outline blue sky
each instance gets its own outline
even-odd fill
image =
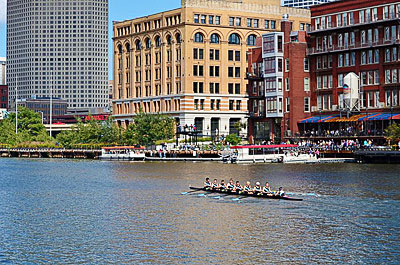
[[[154,13],[177,8],[180,6],[181,0],[153,0],[142,2],[138,0],[109,0],[109,20],[110,48],[110,52],[112,48],[111,42],[112,28],[112,21],[117,21],[129,19],[149,15]],[[6,14],[5,10],[6,0],[0,0],[0,57],[6,57],[6,27],[5,22]],[[110,67],[110,73],[112,72],[111,65]]]

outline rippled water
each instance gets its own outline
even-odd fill
[[[229,165],[214,163],[120,163],[91,161],[0,159],[0,263],[19,264],[247,264],[281,263],[288,264],[320,264],[335,263],[358,264],[400,264],[400,165],[362,165],[354,164],[332,165]],[[275,187],[282,186],[294,196],[304,198],[303,202],[280,201],[251,198],[238,199],[230,196],[217,199],[215,195],[200,196],[196,193],[180,195],[190,185],[201,185],[205,176],[227,179],[231,177],[243,181],[268,181]]]

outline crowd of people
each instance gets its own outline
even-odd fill
[[[313,129],[302,131],[299,136],[308,137],[330,137],[361,136],[365,136],[370,135],[377,136],[381,136],[385,135],[383,130],[375,129],[364,130],[353,126],[347,126],[349,127],[338,129]]]
[[[312,149],[313,148],[325,150],[348,150],[365,149],[369,149],[373,147],[375,145],[373,141],[369,139],[362,141],[350,139],[344,139],[339,141],[329,140],[321,140],[317,141],[305,140],[299,142],[298,144],[300,148],[308,148]]]
[[[244,186],[241,185],[239,181],[233,182],[235,181],[231,178],[228,183],[225,183],[225,180],[221,180],[219,184],[215,178],[212,183],[208,177],[207,177],[204,183],[204,187],[206,190],[215,191],[231,192],[233,193],[249,195],[256,195],[279,196],[285,196],[285,194],[282,187],[279,188],[278,191],[272,191],[269,185],[269,182],[264,183],[266,184],[262,188],[260,182],[256,182],[254,187],[251,186],[251,182],[248,180]]]

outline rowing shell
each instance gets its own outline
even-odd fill
[[[262,193],[256,194],[248,194],[235,192],[227,190],[222,191],[220,190],[212,190],[204,188],[188,187],[192,190],[205,191],[205,192],[218,193],[235,195],[239,195],[245,197],[255,197],[269,199],[292,200],[290,201],[302,201],[303,199],[298,198],[294,198],[286,196],[270,195]]]

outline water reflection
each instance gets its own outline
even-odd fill
[[[118,163],[91,161],[42,160],[21,160],[5,159],[0,162],[0,261],[8,263],[51,263],[74,264],[86,263],[137,264],[189,264],[296,263],[396,263],[400,262],[399,231],[400,215],[398,210],[400,189],[399,166],[333,165],[228,165],[213,163]],[[216,198],[214,194],[199,197],[197,193],[180,195],[190,185],[201,185],[205,176],[228,179],[232,177],[241,181],[269,181],[275,188],[281,186],[306,200],[302,202],[277,201],[254,198],[234,200],[235,196]]]

